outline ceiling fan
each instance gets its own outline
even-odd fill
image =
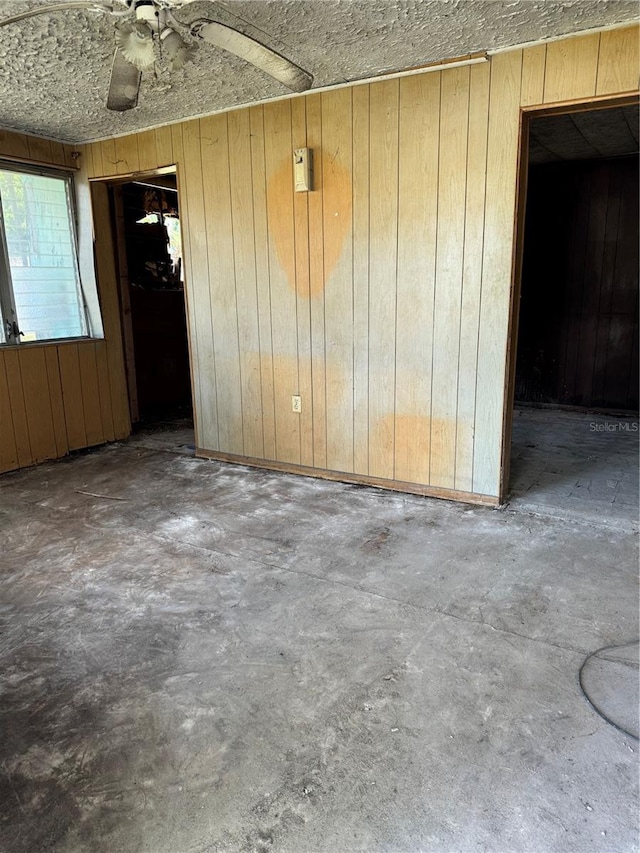
[[[194,58],[197,48],[193,41],[184,39],[182,33],[188,32],[190,36],[200,39],[245,60],[283,84],[292,91],[301,92],[311,88],[313,76],[279,53],[235,28],[207,18],[201,18],[187,24],[177,19],[174,13],[194,0],[68,0],[63,2],[40,6],[0,21],[0,27],[7,26],[38,15],[80,9],[105,13],[115,19],[115,39],[116,43],[106,107],[117,112],[129,110],[137,105],[142,73],[153,68],[157,56],[164,57],[171,71],[175,71]]]

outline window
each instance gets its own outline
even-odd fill
[[[0,306],[2,310],[2,328],[0,332],[0,343],[7,344],[88,336],[88,318],[80,280],[77,251],[72,178],[67,174],[51,171],[29,171],[6,167],[0,164]]]

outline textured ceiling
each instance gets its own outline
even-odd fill
[[[580,160],[624,156],[638,153],[639,124],[640,118],[638,105],[621,107],[536,118],[531,123],[529,153],[529,162],[534,165],[565,160]]]
[[[181,8],[177,15],[186,22],[205,17],[233,26],[276,49],[315,75],[314,87],[330,85],[481,50],[489,50],[638,19],[637,0],[518,0],[514,2],[471,0],[225,0],[219,3],[198,0]],[[0,29],[0,126],[48,136],[68,142],[81,142],[155,126],[184,118],[287,94],[288,90],[243,61],[201,42],[195,62],[172,74],[164,66],[144,75],[137,109],[124,113],[109,112],[105,106],[114,47],[114,19],[98,12],[68,11],[41,15]],[[59,0],[0,0],[1,18]]]

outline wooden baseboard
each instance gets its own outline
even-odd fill
[[[498,497],[494,496],[418,484],[324,469],[318,469],[291,463],[286,463],[197,448],[195,452],[197,457],[241,465],[335,481],[369,486],[435,498],[494,507],[499,505]]]

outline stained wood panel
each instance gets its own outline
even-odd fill
[[[438,180],[440,149],[440,113],[442,74],[434,74],[410,77],[400,80],[398,223],[398,276],[395,361],[396,378],[395,409],[395,477],[403,481],[418,480],[429,483],[430,473],[432,365],[437,222],[438,218]]]
[[[203,168],[205,176],[204,221],[209,257],[210,314],[213,324],[213,341],[218,412],[218,427],[220,449],[229,452],[243,453],[244,437],[242,406],[242,389],[238,332],[238,317],[236,297],[236,279],[232,222],[229,155],[228,120],[226,114],[201,120],[203,140]]]
[[[20,466],[15,436],[13,418],[13,408],[9,394],[9,386],[7,375],[5,352],[0,349],[0,471],[8,471]]]
[[[115,141],[116,170],[118,174],[128,174],[139,170],[138,135],[127,135],[129,136],[119,137]]]
[[[105,439],[102,421],[102,417],[95,350],[95,346],[92,342],[78,346],[78,357],[82,395],[83,412],[86,438],[86,445],[91,446],[102,443]]]
[[[369,351],[369,222],[370,140],[370,86],[354,87],[352,95],[353,100],[352,139],[353,155],[352,178],[353,310],[353,451],[354,471],[367,475],[369,470]]]
[[[7,349],[4,354],[8,398],[11,402],[11,409],[16,452],[19,466],[23,466],[31,464],[33,460],[29,436],[27,414],[25,403],[25,396],[19,356],[17,349]]]
[[[51,407],[51,416],[57,457],[63,456],[68,452],[69,448],[65,417],[57,347],[44,347],[49,402]],[[109,438],[114,438],[110,433]],[[111,412],[108,417],[111,418]]]
[[[322,186],[323,202],[324,286],[327,413],[327,468],[348,472],[353,471],[353,324],[352,165],[352,89],[343,89],[322,95],[323,130],[322,157],[323,181]]]
[[[233,256],[238,340],[241,344],[236,343],[239,362],[239,378],[241,395],[243,450],[244,455],[258,457],[264,456],[260,356],[260,346],[256,276],[255,232],[254,226],[252,172],[247,166],[251,161],[250,117],[248,110],[229,113],[228,121],[229,182],[233,236]]]
[[[264,450],[264,459],[276,459],[274,376],[270,295],[270,275],[268,225],[266,195],[266,177],[264,131],[264,116],[262,106],[249,109],[252,189],[258,323],[260,376],[261,380],[261,404]]]
[[[384,81],[370,87],[370,170],[369,193],[370,213],[369,256],[370,260],[369,279],[369,472],[371,476],[394,479],[395,431],[395,378],[397,254],[398,192],[398,151],[399,81]]]
[[[300,451],[301,465],[313,466],[314,450],[313,419],[313,402],[310,301],[311,297],[310,285],[309,232],[309,193],[294,193],[294,222],[295,258],[297,337],[298,359],[298,392],[302,399],[302,410],[299,416],[300,424]],[[307,147],[306,111],[306,99],[294,99],[292,103],[292,145],[294,150]]]
[[[264,106],[265,153],[269,247],[270,288],[275,411],[276,454],[279,460],[300,464],[300,417],[292,411],[291,396],[298,391],[298,369],[293,196],[293,170],[291,124],[291,101],[283,101]]]
[[[31,457],[33,463],[56,457],[57,452],[52,413],[49,397],[49,387],[46,364],[46,351],[42,348],[26,348],[18,352],[20,365],[21,381],[23,391]]]
[[[458,375],[465,227],[465,213],[469,103],[469,68],[460,68],[443,72],[441,98],[436,267],[432,361],[431,439],[430,446],[430,483],[445,488],[454,488],[456,446],[457,382],[451,380]]]
[[[314,178],[316,189],[309,197],[309,263],[311,347],[312,369],[313,447],[313,466],[319,468],[327,468],[327,422],[325,312],[324,286],[325,282],[324,257],[323,187],[324,181],[323,158],[317,155],[323,151],[322,128],[323,120],[321,95],[312,95],[306,98],[307,143],[316,153],[314,160]]]

